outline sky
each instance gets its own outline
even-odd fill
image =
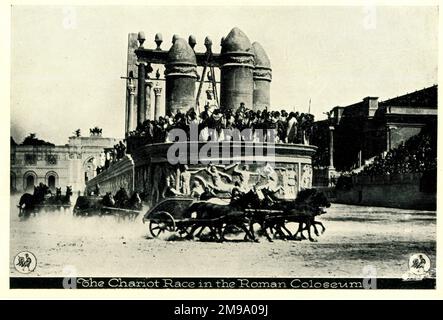
[[[259,41],[271,60],[273,79],[271,85],[271,109],[283,109],[307,112],[311,99],[311,110],[317,121],[326,118],[323,113],[338,105],[344,106],[360,101],[367,96],[375,96],[383,100],[437,84],[438,46],[438,7],[305,7],[301,6],[285,7],[215,7],[80,6],[76,7],[52,6],[12,6],[11,43],[11,134],[18,143],[32,131],[38,138],[64,145],[75,129],[80,128],[83,135],[89,135],[89,129],[97,125],[103,129],[103,136],[120,138],[124,136],[125,102],[126,84],[120,77],[126,75],[127,34],[144,30],[146,37],[145,48],[155,48],[154,37],[159,31],[163,36],[162,49],[169,49],[173,35],[178,34],[186,39],[192,33],[197,39],[196,51],[204,51],[204,38],[209,35],[213,41],[213,52],[220,52],[220,39],[236,26],[246,33],[251,42]]]

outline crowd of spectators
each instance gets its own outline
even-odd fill
[[[421,172],[429,171],[435,169],[437,164],[436,153],[436,144],[435,135],[428,130],[424,130],[417,135],[412,137],[402,144],[386,153],[385,157],[378,156],[374,159],[373,163],[365,167],[360,174],[371,176],[396,174],[400,173]]]
[[[147,120],[138,126],[135,130],[129,133],[129,137],[144,137],[144,144],[167,142],[172,142],[168,134],[171,129],[183,129],[187,134],[187,140],[191,138],[190,131],[192,126],[198,128],[199,141],[223,141],[236,140],[260,142],[303,143],[309,143],[310,131],[315,117],[311,114],[295,112],[277,111],[268,111],[267,109],[255,111],[247,108],[243,104],[236,110],[212,107],[207,104],[199,115],[193,108],[185,113],[178,112],[174,114],[169,113],[157,120]],[[241,135],[237,137],[233,135],[228,135],[224,129],[239,129],[234,132],[241,132],[245,129],[251,129],[248,134]],[[267,134],[268,130],[275,129],[275,134],[272,140]]]
[[[185,113],[178,112],[174,114],[169,113],[156,120],[146,120],[143,124],[139,124],[135,130],[129,133],[129,137],[143,138],[142,144],[172,142],[168,134],[173,129],[183,129],[187,134],[187,140],[191,138],[190,131],[192,126],[198,129],[199,141],[225,141],[229,140],[261,142],[271,141],[266,131],[275,129],[274,142],[291,143],[309,143],[314,116],[306,113],[279,111],[258,110],[254,111],[247,108],[242,103],[237,110],[216,108],[206,105],[203,112],[198,115],[193,108]],[[96,173],[101,173],[113,163],[126,156],[126,145],[121,141],[111,149],[106,150],[104,166],[97,166]],[[248,134],[236,135],[225,135],[224,129],[237,129],[239,133],[246,129],[251,129]]]
[[[126,145],[122,142],[124,141],[119,141],[119,143],[114,145],[113,148],[107,149],[105,149],[105,158],[104,165],[102,166],[97,166],[96,169],[96,173],[98,174],[102,172],[108,168],[112,163],[117,161],[123,158],[126,154]]]

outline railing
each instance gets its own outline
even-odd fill
[[[174,164],[195,164],[199,162],[220,162],[225,163],[241,161],[250,162],[271,162],[275,159],[276,162],[294,162],[290,159],[303,158],[307,158],[311,164],[311,159],[318,147],[307,145],[279,143],[239,142],[228,141],[214,142],[196,142],[189,141],[185,142],[172,142],[149,144],[139,147],[131,153],[136,163],[142,163],[149,160],[156,162],[167,162]],[[178,162],[171,163],[171,156]]]
[[[93,191],[97,185],[99,185],[101,193],[109,192],[113,192],[113,193],[121,187],[123,187],[131,193],[134,189],[134,161],[130,155],[126,155],[125,157],[117,161],[112,163],[109,167],[90,180],[86,184],[86,189],[89,191]]]

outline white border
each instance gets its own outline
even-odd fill
[[[439,269],[443,262],[441,258],[439,241],[441,237],[437,237],[437,290],[431,290],[295,290],[291,289],[277,290],[250,290],[236,289],[232,290],[200,289],[183,290],[137,289],[106,290],[100,289],[76,290],[56,290],[52,289],[24,290],[9,290],[9,216],[9,196],[8,173],[9,169],[10,83],[10,63],[11,5],[60,5],[64,4],[73,5],[146,5],[147,1],[137,0],[115,1],[81,0],[65,2],[61,1],[6,1],[0,0],[0,122],[1,145],[0,160],[0,226],[0,298],[5,299],[149,299],[169,299],[173,300],[190,299],[230,299],[234,300],[257,299],[296,299],[300,300],[321,299],[334,299],[347,300],[370,299],[438,299],[443,298],[442,290],[443,284]],[[266,0],[261,1],[249,0],[218,0],[209,2],[202,0],[188,0],[185,5],[190,6],[198,5],[203,6],[219,5],[223,6],[266,5],[278,6],[295,5],[313,5],[318,6],[329,5],[404,5],[419,6],[430,5],[434,6],[440,4],[439,0],[365,1],[346,0],[340,1],[326,1],[322,0],[300,1]],[[167,6],[182,5],[181,1],[175,0],[149,1],[149,5],[156,5]],[[441,126],[439,126],[438,135],[439,144],[438,149],[439,168],[441,168],[442,150]],[[437,235],[443,231],[437,218]],[[442,46],[439,40],[439,65],[441,61]],[[442,29],[440,10],[439,17],[439,34]],[[443,192],[440,186],[437,193],[438,200]],[[439,173],[438,182],[442,182],[442,177]],[[439,200],[437,212],[441,205]],[[442,73],[439,69],[439,80]],[[440,92],[439,101],[442,97]],[[442,183],[437,184],[443,187]]]

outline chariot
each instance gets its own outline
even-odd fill
[[[287,239],[294,238],[298,233],[304,239],[302,231],[307,229],[310,241],[314,241],[310,233],[310,226],[314,228],[315,234],[319,234],[316,225],[320,225],[323,232],[325,229],[322,223],[315,221],[315,216],[324,213],[324,207],[330,206],[327,201],[320,206],[311,206],[304,204],[294,207],[292,201],[282,201],[271,206],[254,206],[244,198],[239,200],[244,207],[232,206],[232,202],[226,199],[214,198],[207,201],[201,201],[188,197],[174,197],[164,199],[151,208],[143,217],[143,223],[149,223],[149,229],[151,236],[155,238],[160,237],[164,234],[175,234],[182,238],[191,237],[195,234],[199,236],[205,228],[210,228],[212,238],[217,238],[216,232],[218,228],[220,238],[216,240],[226,240],[226,236],[234,234],[243,233],[245,239],[256,240],[252,226],[256,223],[260,224],[262,230],[268,240],[273,241],[267,231],[273,236]],[[295,235],[285,226],[291,222],[299,223],[299,228]],[[203,211],[218,210],[220,214],[206,214],[200,215],[196,213],[204,205]]]

